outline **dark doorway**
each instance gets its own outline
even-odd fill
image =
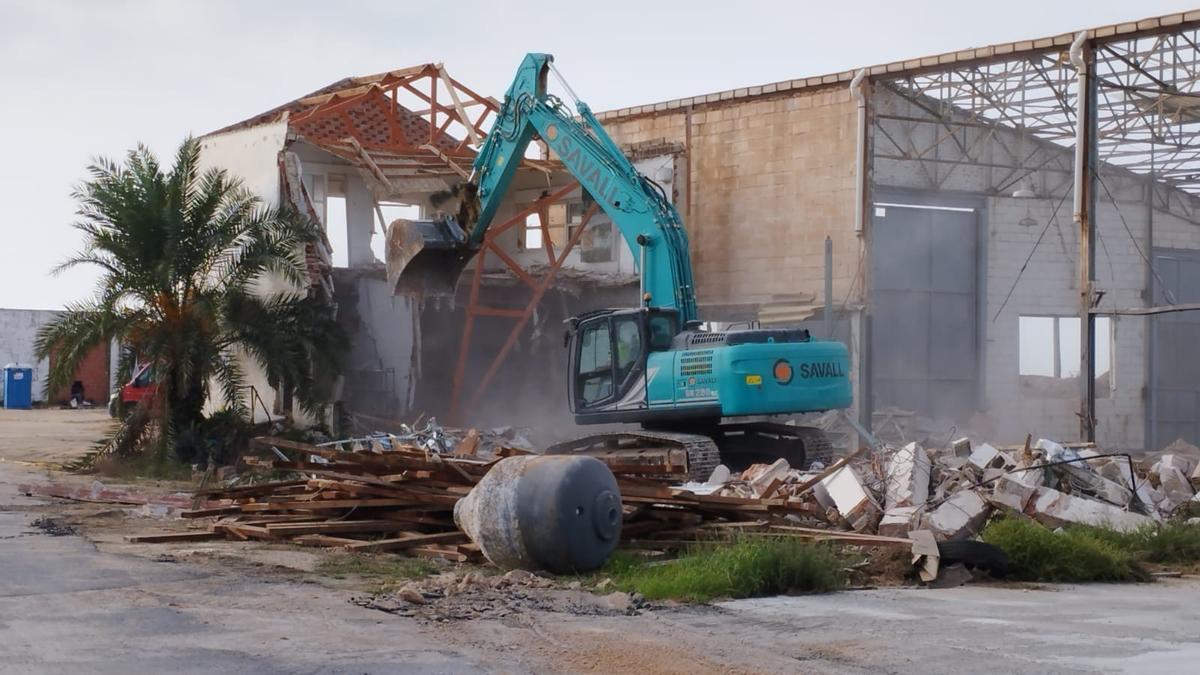
[[[1152,380],[1150,414],[1150,440],[1148,450],[1158,449],[1178,438],[1194,444],[1200,443],[1200,359],[1196,359],[1196,345],[1200,343],[1200,311],[1161,314],[1151,317]],[[1154,305],[1194,303],[1200,302],[1200,251],[1179,249],[1154,249],[1154,268],[1158,275],[1154,282]]]
[[[892,405],[938,420],[964,424],[977,408],[979,386],[978,293],[978,213],[977,209],[880,202],[872,206],[871,344],[872,404],[875,411]]]

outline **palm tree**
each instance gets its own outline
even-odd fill
[[[72,304],[38,333],[37,348],[39,359],[54,353],[47,384],[53,390],[67,383],[88,351],[114,339],[127,347],[119,365],[120,382],[127,381],[135,362],[154,364],[156,394],[129,417],[109,443],[123,453],[158,439],[165,448],[177,434],[194,429],[214,385],[228,409],[244,412],[245,379],[238,357],[249,356],[264,369],[272,385],[287,388],[307,412],[319,412],[347,342],[328,304],[300,291],[266,294],[257,291],[261,279],[273,275],[299,290],[309,286],[303,248],[320,237],[320,224],[290,208],[268,207],[224,170],[199,168],[199,143],[191,137],[183,142],[168,172],[143,145],[129,152],[123,166],[102,158],[89,167],[90,177],[72,195],[79,202],[77,229],[85,236],[82,250],[58,266],[57,271],[80,265],[96,266],[103,272],[94,299]]]

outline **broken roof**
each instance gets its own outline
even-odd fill
[[[406,193],[427,192],[444,188],[446,183],[466,177],[485,132],[482,126],[500,107],[494,98],[481,96],[449,76],[442,64],[431,63],[365,76],[345,78],[275,108],[205,135],[211,136],[285,120],[290,133],[359,167],[380,198]]]

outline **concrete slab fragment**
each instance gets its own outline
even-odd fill
[[[1130,531],[1147,524],[1154,522],[1150,517],[1126,511],[1119,507],[1102,501],[1077,497],[1047,487],[1039,487],[1032,503],[1029,508],[1032,516],[1037,520],[1050,527],[1057,527],[1069,524],[1079,524],[1100,527],[1108,527],[1122,532]]]
[[[874,526],[880,515],[880,508],[864,486],[861,479],[852,466],[847,465],[829,475],[814,488],[818,501],[828,508],[833,507],[857,532]]]
[[[926,514],[923,520],[924,527],[933,531],[937,539],[962,539],[972,536],[980,530],[990,514],[992,508],[977,490],[960,490],[934,510]]]
[[[924,505],[928,498],[931,464],[929,456],[923,447],[914,442],[892,452],[886,457],[885,474],[885,506],[889,511],[897,507]]]

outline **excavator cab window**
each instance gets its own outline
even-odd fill
[[[591,408],[611,398],[613,394],[612,342],[609,319],[605,317],[585,324],[579,331],[579,350],[577,360],[578,369],[575,378],[575,389],[576,399],[582,408]]]
[[[642,331],[640,317],[636,316],[619,316],[614,319],[617,355],[616,370],[616,381],[622,390],[631,373],[637,369],[643,360],[642,337]]]
[[[649,351],[666,351],[670,350],[673,338],[678,332],[678,316],[675,311],[651,311],[647,320],[647,327]]]

